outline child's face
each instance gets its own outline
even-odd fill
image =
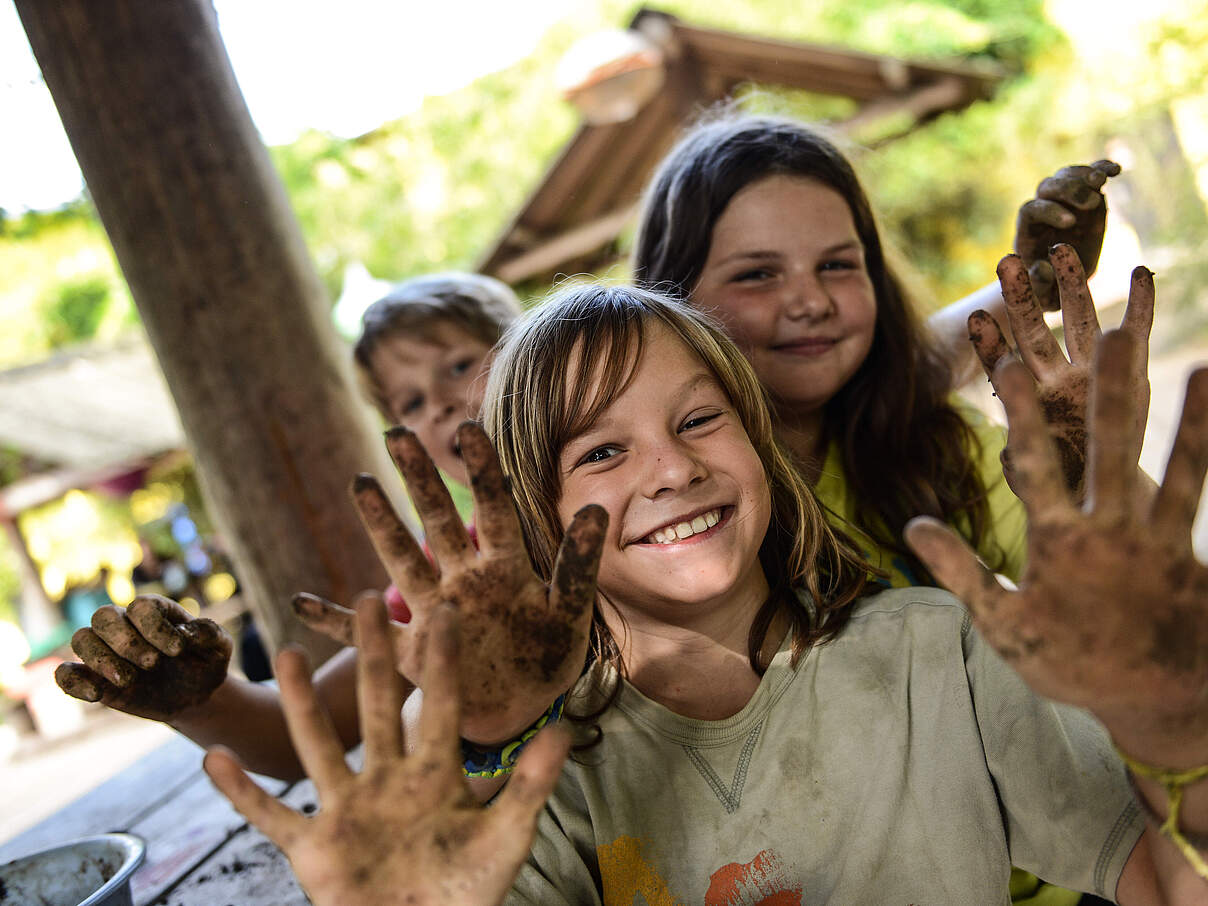
[[[806,414],[820,408],[856,373],[871,348],[876,318],[875,293],[864,263],[864,251],[847,204],[837,192],[812,179],[776,174],[751,183],[734,196],[714,227],[708,257],[692,297],[701,310],[715,311],[751,363],[764,386],[791,412]]]
[[[370,362],[374,378],[382,390],[390,419],[414,431],[438,467],[457,480],[463,480],[464,471],[456,447],[455,434],[457,426],[467,418],[478,418],[481,407],[491,347],[452,324],[439,322],[426,336],[391,336],[381,341],[374,350]]]
[[[709,368],[663,326],[647,326],[644,352],[629,386],[614,399],[587,431],[569,442],[559,455],[562,489],[558,514],[565,526],[577,510],[591,502],[605,507],[610,519],[598,576],[599,589],[627,615],[643,614],[666,623],[683,624],[724,608],[746,607],[753,598],[763,602],[769,589],[757,556],[770,522],[771,500],[764,469],[735,410]]]

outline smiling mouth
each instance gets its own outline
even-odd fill
[[[831,338],[809,338],[772,346],[773,351],[795,355],[808,356],[821,354],[831,349],[837,344],[838,340]]]
[[[731,507],[719,507],[697,515],[691,519],[672,523],[658,529],[641,540],[642,544],[669,545],[706,533],[724,521]]]

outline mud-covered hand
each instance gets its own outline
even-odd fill
[[[89,702],[100,702],[119,711],[164,722],[205,701],[226,678],[233,641],[219,625],[208,619],[195,619],[176,602],[153,594],[136,598],[125,610],[108,604],[94,612],[90,628],[81,628],[72,636],[72,649],[83,663],[61,663],[55,671],[56,682],[67,695]]]
[[[413,683],[423,675],[425,643],[432,614],[445,602],[458,610],[463,648],[461,686],[463,737],[486,745],[509,740],[533,723],[557,697],[573,686],[585,663],[595,592],[595,581],[607,520],[604,509],[590,505],[576,514],[567,530],[548,586],[534,573],[512,499],[495,453],[482,427],[469,421],[458,428],[458,441],[473,493],[478,546],[473,543],[432,461],[412,431],[397,426],[387,433],[387,446],[401,473],[422,523],[434,561],[429,561],[372,476],[359,476],[353,486],[354,499],[381,560],[406,600],[413,618],[406,624],[392,624],[398,668]],[[351,642],[351,612],[305,594],[294,600],[295,612],[310,626],[344,643]]]
[[[287,855],[303,888],[316,906],[342,906],[353,903],[407,906],[491,906],[502,900],[527,855],[541,808],[552,790],[568,748],[567,735],[551,727],[537,736],[524,752],[505,789],[486,810],[472,797],[463,776],[458,741],[456,616],[450,607],[439,608],[427,621],[423,706],[415,755],[404,757],[400,712],[403,691],[394,667],[386,614],[380,599],[366,599],[357,608],[358,645],[357,698],[365,745],[364,769],[357,775],[345,764],[343,747],[315,696],[304,654],[286,648],[274,662],[291,738],[319,797],[320,810],[311,818],[292,810],[254,784],[227,749],[211,749],[204,767],[222,794]]]
[[[1083,494],[1087,448],[1086,419],[1094,351],[1102,331],[1079,259],[1070,245],[1059,245],[1052,250],[1051,260],[1060,293],[1067,358],[1036,303],[1024,265],[1019,256],[1005,256],[997,270],[1011,328],[1018,348],[1018,355],[1036,381],[1036,393],[1051,437],[1056,445],[1066,486],[1079,500]],[[1153,319],[1155,293],[1152,273],[1142,266],[1133,270],[1128,300],[1120,329],[1133,337],[1133,356],[1124,374],[1137,420],[1135,436],[1136,454],[1140,452],[1149,405],[1148,346]],[[970,339],[1000,398],[1001,392],[996,377],[1000,363],[1014,355],[992,315],[978,310],[968,318]],[[1009,484],[1019,494],[1013,461],[1005,450],[1002,464]]]
[[[1107,179],[1120,173],[1120,165],[1108,160],[1100,160],[1088,166],[1082,165],[1064,167],[1040,183],[1035,197],[1020,207],[1017,219],[1015,249],[1029,272],[1036,297],[1045,310],[1056,311],[1060,303],[1054,273],[1048,255],[1050,248],[1059,243],[1069,244],[1074,248],[1087,275],[1093,274],[1097,266],[1103,242],[1106,219],[1106,202],[1101,190]]]
[[[1203,699],[1208,685],[1208,571],[1192,554],[1192,528],[1208,463],[1208,368],[1193,373],[1163,482],[1151,502],[1141,507],[1133,488],[1138,476],[1136,454],[1139,444],[1131,371],[1136,351],[1134,338],[1117,330],[1102,337],[1092,381],[1087,498],[1080,506],[1065,487],[1055,449],[1025,366],[1009,359],[1000,366],[995,380],[1009,420],[1018,491],[1028,514],[1028,562],[1017,591],[1004,589],[953,531],[929,517],[913,520],[906,528],[907,541],[935,577],[967,604],[984,636],[1039,694],[1091,709],[1118,738],[1141,733],[1128,744],[1135,755],[1145,758],[1147,743],[1164,733],[1181,734],[1190,724],[1207,722]]]

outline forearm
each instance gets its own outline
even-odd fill
[[[234,751],[248,770],[286,780],[302,779],[305,775],[290,739],[278,690],[272,685],[253,683],[229,676],[206,702],[185,711],[168,721],[172,727],[203,747],[222,745]],[[347,750],[359,742],[360,732],[355,703],[355,649],[347,648],[339,652],[317,670],[312,679],[316,695],[328,714],[339,738]]]
[[[204,748],[220,744],[233,751],[250,771],[287,780],[303,778],[304,772],[290,741],[277,689],[273,686],[256,684],[229,676],[206,702],[184,711],[167,721],[170,726]]]
[[[960,387],[982,375],[982,369],[973,346],[969,339],[968,316],[978,310],[986,310],[998,323],[1009,342],[1011,335],[1004,302],[999,284],[995,282],[985,286],[937,311],[926,320],[927,327],[938,340],[941,348],[953,371],[953,389]]]

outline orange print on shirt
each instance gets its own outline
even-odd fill
[[[639,893],[643,896],[647,906],[684,906],[681,902],[672,896],[665,880],[661,878],[646,860],[642,851],[649,841],[629,836],[620,836],[613,843],[597,847],[597,856],[601,875],[604,906],[633,906]]]
[[[710,885],[706,894],[705,906],[803,906],[802,888],[790,886],[777,854],[772,849],[759,852],[748,864],[731,863],[718,869],[710,876]]]

